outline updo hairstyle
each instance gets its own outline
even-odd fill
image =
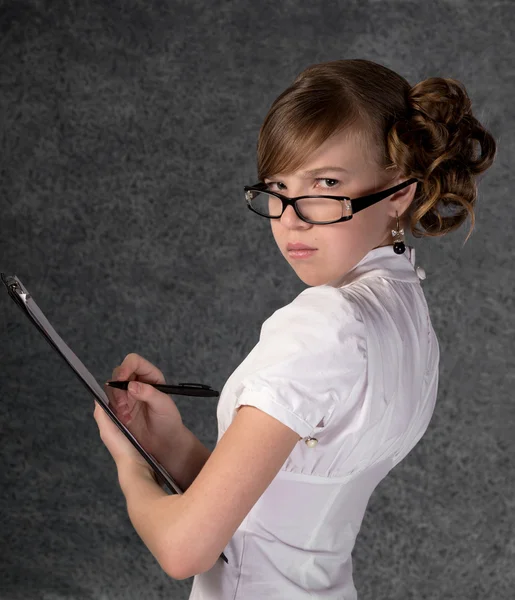
[[[472,114],[471,101],[462,83],[452,78],[431,77],[411,86],[403,77],[381,65],[364,59],[348,59],[316,64],[305,69],[273,103],[260,129],[257,150],[258,176],[261,180],[274,174],[292,172],[298,169],[312,152],[333,134],[349,128],[372,154],[379,167],[408,178],[415,177],[419,180],[413,201],[401,220],[414,237],[440,236],[458,228],[470,214],[471,219],[470,236],[475,224],[474,207],[476,202],[478,177],[492,165],[496,152],[496,143],[493,137]]]

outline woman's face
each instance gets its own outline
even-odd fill
[[[391,229],[396,224],[395,213],[403,214],[413,198],[416,186],[412,185],[357,213],[348,221],[325,225],[316,225],[304,222],[296,215],[292,206],[287,207],[280,219],[270,219],[273,236],[282,254],[301,280],[309,286],[336,283],[350,270],[373,248],[393,244]],[[371,156],[367,156],[363,147],[354,136],[343,130],[327,140],[311,154],[300,169],[290,174],[278,174],[265,178],[271,189],[289,197],[325,194],[355,198],[385,189],[406,180],[401,176],[396,177],[380,169]],[[287,244],[297,242],[317,249],[309,258],[295,258],[287,251]]]

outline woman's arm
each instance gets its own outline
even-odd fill
[[[165,457],[160,461],[162,465],[178,484],[180,488],[184,491],[189,487],[205,464],[212,452],[183,424],[180,432],[177,436],[175,444]]]
[[[245,405],[240,407],[233,421],[199,472],[183,495],[168,495],[155,483],[151,470],[139,461],[131,458],[117,460],[120,485],[125,496],[130,519],[137,532],[166,573],[176,579],[184,579],[208,570],[213,566],[245,517],[275,477],[300,438],[298,434],[281,422],[255,407]],[[194,455],[199,465],[203,458],[201,452]],[[189,438],[193,448],[197,447],[195,441]]]

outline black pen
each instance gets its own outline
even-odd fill
[[[192,396],[215,397],[219,397],[219,392],[207,385],[195,383],[180,383],[172,385],[162,384],[156,384],[144,382],[153,387],[159,391],[170,394],[174,394]],[[119,389],[127,390],[130,381],[109,381],[105,383],[111,387]]]

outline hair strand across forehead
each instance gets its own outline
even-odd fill
[[[331,136],[348,128],[365,142],[375,141],[372,147],[380,145],[383,124],[378,116],[382,113],[396,113],[405,111],[405,99],[409,89],[409,83],[388,69],[370,62],[356,59],[335,61],[312,66],[302,72],[288,88],[273,103],[260,130],[258,145],[258,175],[260,179],[273,174],[295,171],[304,163],[308,156]],[[386,111],[377,97],[388,96],[391,105]],[[393,74],[397,84],[388,83]]]

